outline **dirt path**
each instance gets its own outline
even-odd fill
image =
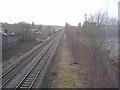
[[[49,65],[49,69],[45,77],[43,86],[41,87],[45,87],[60,88],[73,88],[77,87],[76,83],[76,79],[75,70],[76,72],[75,68],[76,69],[75,67],[70,65],[73,58],[72,57],[69,50],[67,42],[66,35],[64,34],[58,49],[56,54],[52,61],[50,67]]]

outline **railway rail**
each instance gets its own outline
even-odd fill
[[[57,47],[59,42],[60,42],[60,39],[63,33],[63,31],[53,36],[48,40],[47,40],[40,45],[39,45],[28,53],[23,57],[18,60],[19,61],[14,64],[16,65],[13,65],[10,69],[3,73],[3,74],[0,78],[2,80],[2,84],[1,88],[14,88],[18,89],[23,88],[29,88],[27,89],[33,88],[35,83],[37,79],[40,75],[45,76],[41,74],[45,73],[44,67],[45,68],[47,67],[49,63],[47,62],[50,62],[50,58],[53,54]],[[18,80],[16,83],[16,85],[10,83],[15,81]],[[22,78],[17,79],[15,78],[20,77]],[[24,76],[23,74],[24,71]],[[42,81],[42,76],[41,79]],[[21,75],[23,76],[20,76]]]

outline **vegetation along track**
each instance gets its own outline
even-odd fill
[[[30,70],[26,73],[28,74],[25,74],[23,79],[20,81],[19,82],[17,86],[17,88],[18,88],[22,87],[20,86],[24,84],[22,83],[25,82],[27,83],[27,85],[25,83],[24,87],[25,89],[25,85],[28,89],[29,87],[31,88],[37,78],[37,77],[41,71],[44,67],[45,63],[46,63],[48,58],[49,58],[50,52],[53,50],[50,48],[54,48],[55,46],[56,40],[59,41],[58,39],[60,38],[62,33],[61,33],[54,35],[51,39],[47,40],[30,52],[24,57],[20,60],[12,67],[7,71],[4,73],[3,74],[1,77],[3,83],[1,87],[5,88],[10,81],[20,72],[24,69],[24,67],[30,63],[39,52],[40,54],[39,60],[37,57],[36,63],[35,61],[34,66],[33,64],[31,69],[30,67]],[[29,76],[31,75],[32,77]],[[25,81],[27,80],[28,82]],[[48,53],[49,51],[49,55]],[[28,84],[29,83],[29,86]]]

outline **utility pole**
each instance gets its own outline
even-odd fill
[[[106,23],[106,41],[107,39],[107,32],[109,25],[108,27],[108,23]],[[107,20],[108,18],[108,0],[107,1],[107,5],[106,10],[107,8],[106,12],[107,10]]]
[[[107,1],[107,19],[108,17],[108,0]]]
[[[85,21],[87,21],[87,15],[85,13]]]

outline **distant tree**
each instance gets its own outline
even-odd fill
[[[22,32],[22,31],[26,30],[30,30],[31,29],[31,25],[28,23],[24,22],[21,22],[17,23],[13,25],[16,33]]]
[[[32,33],[31,28],[32,30],[32,25],[28,23],[24,22],[20,22],[16,24],[14,24],[14,27],[16,31],[15,33],[16,33],[18,37],[19,35],[19,40],[20,42],[24,42],[25,40],[25,42],[30,41],[34,41],[35,39],[35,35],[34,34],[36,33]]]
[[[42,30],[42,25],[38,25],[38,29],[37,27],[38,30]]]
[[[70,25],[66,22],[65,26],[66,26]]]
[[[32,29],[35,29],[35,25],[33,21],[32,24]]]
[[[81,27],[81,23],[78,23],[78,26]]]

